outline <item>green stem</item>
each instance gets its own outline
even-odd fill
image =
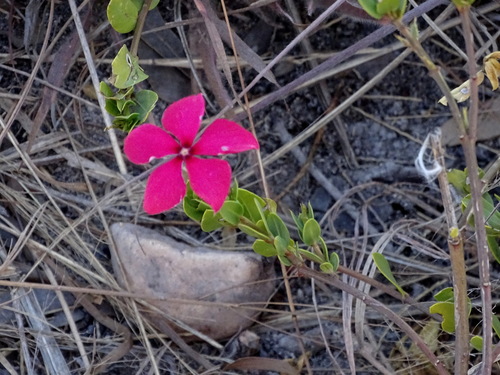
[[[145,0],[140,11],[134,32],[133,38],[131,44],[130,50],[130,54],[135,57],[137,56],[138,49],[146,17],[150,7],[153,0]]]

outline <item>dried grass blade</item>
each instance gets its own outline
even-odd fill
[[[233,82],[230,68],[228,63],[227,58],[222,41],[221,37],[215,25],[216,20],[217,18],[214,11],[211,8],[209,3],[205,0],[194,0],[195,4],[203,19],[210,39],[218,59],[218,61],[223,71],[227,81],[232,88],[233,86]]]

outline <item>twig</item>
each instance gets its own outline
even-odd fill
[[[69,0],[69,3],[76,27],[77,28],[80,41],[95,91],[96,92],[99,104],[106,127],[108,129],[107,134],[108,134],[117,163],[120,173],[124,175],[127,174],[127,170],[115,131],[112,127],[112,123],[105,107],[105,102],[104,98],[100,93],[100,86],[96,68],[92,58],[92,56],[77,8],[74,0]]]
[[[490,374],[492,370],[492,311],[491,286],[489,264],[489,251],[487,243],[485,220],[482,199],[482,183],[479,177],[479,171],[475,146],[477,138],[478,106],[478,99],[477,69],[475,61],[474,44],[474,39],[471,27],[470,12],[470,6],[461,6],[456,8],[458,8],[462,21],[464,38],[468,60],[468,68],[470,84],[471,100],[468,122],[469,127],[466,135],[462,140],[462,144],[468,170],[468,177],[470,182],[473,210],[475,225],[475,231],[480,278],[481,282],[483,343],[482,374]]]
[[[435,160],[441,167],[441,171],[438,175],[438,179],[449,232],[448,243],[453,279],[454,303],[455,329],[456,333],[455,346],[455,361],[454,374],[459,375],[465,375],[468,369],[469,349],[469,334],[467,288],[466,272],[463,247],[463,238],[458,227],[454,206],[447,177],[443,150],[441,144],[440,133],[430,134],[430,141]]]

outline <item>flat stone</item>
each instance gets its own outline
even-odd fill
[[[166,299],[181,299],[185,301],[159,300],[147,300],[151,305],[214,339],[226,338],[250,326],[258,314],[257,308],[263,308],[274,290],[275,271],[272,262],[250,251],[231,251],[217,250],[201,247],[195,248],[149,229],[129,223],[116,223],[111,226],[111,233],[116,246],[119,259],[112,258],[113,268],[118,281],[122,287],[126,288],[126,280],[130,292]],[[152,323],[161,329],[162,324],[156,320],[161,319],[169,323],[160,313],[147,313]],[[119,266],[120,262],[124,268],[122,273]]]

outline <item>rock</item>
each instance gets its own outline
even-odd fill
[[[181,299],[186,301],[158,300],[147,300],[151,305],[214,339],[226,338],[250,326],[258,314],[256,307],[263,308],[274,290],[275,273],[272,263],[253,252],[216,250],[200,247],[194,248],[149,229],[128,223],[116,223],[111,226],[111,232],[116,245],[118,256],[123,268],[123,275],[120,269],[118,259],[112,258],[113,268],[118,281],[123,288],[127,279],[130,292],[166,299]],[[148,312],[151,323],[162,329],[158,319],[168,322],[161,314]]]

